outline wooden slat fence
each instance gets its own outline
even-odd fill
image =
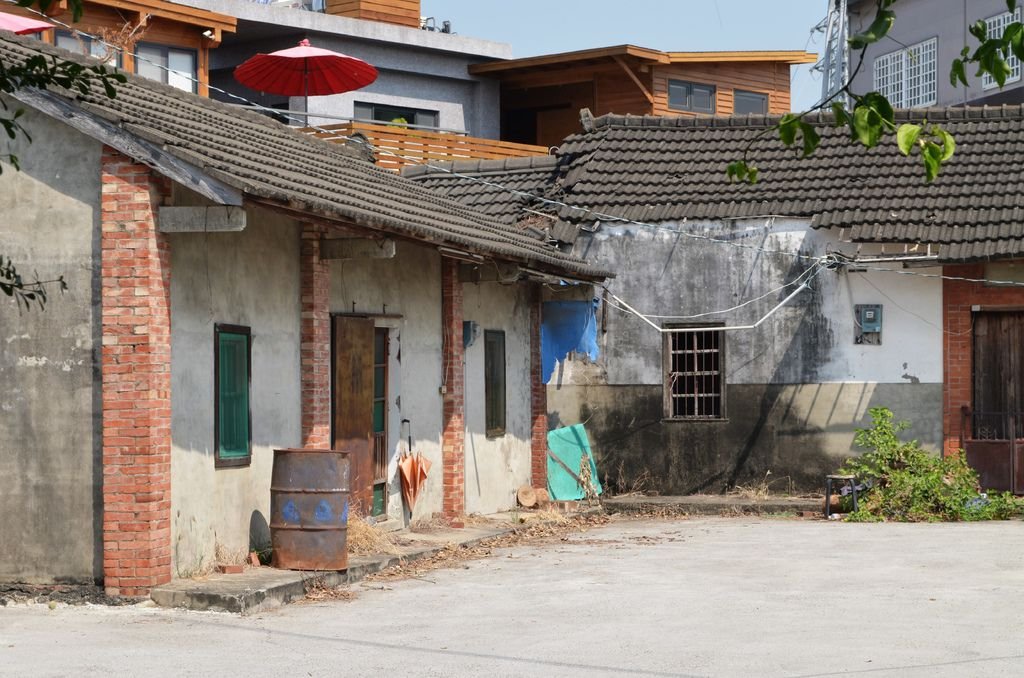
[[[413,129],[393,125],[350,122],[303,129],[303,131],[322,139],[344,143],[346,138],[357,132],[367,137],[375,151],[378,166],[397,171],[404,165],[435,161],[447,161],[481,159],[501,159],[547,155],[548,147],[479,138],[455,134]]]

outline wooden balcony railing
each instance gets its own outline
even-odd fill
[[[395,125],[351,122],[303,129],[303,131],[322,139],[343,143],[346,137],[358,132],[366,137],[374,148],[378,165],[396,171],[405,165],[437,161],[441,162],[472,159],[502,159],[545,155],[549,152],[546,147],[465,136],[457,134],[413,129]]]

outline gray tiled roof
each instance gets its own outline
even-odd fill
[[[462,249],[524,264],[551,272],[598,278],[605,273],[559,250],[529,232],[500,221],[368,162],[359,151],[312,138],[266,117],[135,76],[128,76],[128,83],[118,86],[116,98],[108,98],[98,86],[86,96],[52,89],[85,112],[113,123],[128,133],[161,147],[167,152],[250,196],[330,219],[336,219],[430,243]],[[0,32],[0,61],[9,65],[41,52],[76,61],[83,58],[32,40]]]
[[[607,115],[596,119],[592,131],[569,136],[555,154],[557,165],[541,196],[610,215],[646,222],[776,215],[810,218],[813,226],[849,229],[843,233],[855,241],[937,243],[940,258],[954,262],[1024,254],[1024,171],[1024,106],[1014,105],[994,108],[956,108],[898,112],[900,119],[927,119],[948,129],[957,139],[957,152],[934,183],[925,183],[920,159],[901,156],[890,137],[871,150],[850,142],[841,131],[833,127],[830,115],[810,116],[822,136],[822,145],[812,158],[802,158],[797,150],[785,148],[774,134],[765,132],[779,118],[762,116],[699,118]],[[523,199],[500,196],[494,187],[481,188],[438,171],[418,172],[416,180],[512,222]],[[726,164],[741,157],[748,143],[751,161],[759,167],[763,175],[759,184],[730,183],[725,172]],[[534,203],[532,209],[551,212],[563,221],[579,225],[597,220],[597,214]],[[486,176],[493,183],[503,183],[500,165],[481,163],[474,169],[455,163],[455,171]]]

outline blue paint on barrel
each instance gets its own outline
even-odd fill
[[[300,522],[300,515],[293,501],[289,500],[284,505],[282,508],[282,516],[285,521],[295,523]]]
[[[349,502],[347,498],[344,501],[343,508],[340,521],[343,524],[347,524],[349,511]]]
[[[325,523],[333,520],[333,512],[330,505],[326,499],[321,499],[317,505],[314,514],[315,521],[319,523]]]

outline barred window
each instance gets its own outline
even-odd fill
[[[725,349],[724,332],[713,327],[688,329],[664,334],[665,393],[665,417],[669,419],[692,420],[706,420],[723,419],[725,415]]]
[[[923,107],[934,105],[937,100],[937,38],[933,38],[900,50],[879,56],[874,60],[874,89],[886,97],[894,107],[901,108]]]
[[[1006,28],[1012,23],[1021,21],[1021,10],[1019,6],[1013,13],[1007,12],[986,18],[987,32],[988,37],[1001,37]],[[1019,59],[1011,54],[1005,59],[1012,72],[1006,79],[1006,83],[1018,82],[1021,78],[1021,64]],[[997,81],[986,72],[982,77],[983,89],[991,89],[998,86]]]

